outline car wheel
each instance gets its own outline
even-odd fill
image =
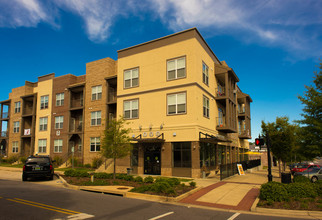
[[[319,180],[318,179],[316,176],[315,177],[314,175],[311,179],[311,180],[313,183]]]
[[[27,181],[27,176],[25,175],[22,176],[22,181]]]

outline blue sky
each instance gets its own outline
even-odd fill
[[[299,119],[303,107],[297,97],[305,91],[304,85],[310,85],[322,55],[322,1],[318,0],[209,0],[113,0],[0,0],[0,71],[2,82],[0,89],[0,100],[6,100],[11,89],[24,85],[25,80],[35,82],[39,76],[54,72],[58,76],[70,73],[77,75],[85,74],[85,63],[107,57],[117,59],[117,50],[135,45],[193,27],[197,27],[218,58],[226,61],[229,66],[233,68],[240,80],[239,87],[253,98],[251,109],[253,139],[259,134],[261,121],[274,121],[277,116],[287,116],[292,120]]]

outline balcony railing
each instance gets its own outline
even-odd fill
[[[216,97],[221,97],[225,96],[225,88],[223,87],[219,87],[217,88],[216,89]]]
[[[244,114],[245,112],[245,107],[241,107],[239,108],[238,109],[238,113],[240,114]]]
[[[112,90],[110,90],[108,96],[108,102],[115,102],[116,100],[116,92]]]
[[[1,131],[1,137],[8,137],[8,131]]]
[[[217,126],[218,127],[225,127],[226,123],[225,122],[225,118],[223,117],[218,117],[216,118]]]
[[[72,99],[71,102],[71,108],[83,107],[83,99]]]
[[[68,131],[73,132],[82,132],[83,129],[82,124],[83,123],[78,123],[80,124],[71,124],[70,126],[70,130]]]
[[[29,115],[33,113],[33,108],[31,107],[25,107],[23,111],[24,116],[25,115]]]
[[[30,136],[31,134],[31,129],[30,128],[28,129],[24,129],[24,136]]]

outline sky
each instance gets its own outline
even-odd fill
[[[107,57],[117,60],[117,51],[132,46],[194,27],[198,29],[219,60],[225,60],[229,66],[233,68],[240,80],[238,84],[242,91],[250,95],[253,101],[251,105],[252,140],[261,133],[261,121],[270,122],[281,116],[288,116],[291,122],[300,119],[303,106],[297,97],[304,94],[306,85],[312,85],[314,71],[317,71],[322,58],[322,0],[179,0],[31,0],[0,0],[0,74],[2,82],[0,88],[0,100],[7,100],[12,88],[23,86],[26,81],[37,82],[37,77],[54,72],[56,76],[68,74],[81,75],[86,73],[86,63]]]

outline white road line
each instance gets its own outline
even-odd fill
[[[240,213],[236,213],[229,218],[226,220],[234,220],[238,215],[239,217]]]
[[[79,213],[81,214],[77,214],[71,215],[67,217],[55,219],[56,220],[81,220],[95,217],[96,216],[84,213]]]
[[[170,215],[174,213],[175,212],[169,212],[167,213],[166,213],[162,215],[157,216],[149,219],[150,220],[156,220],[164,217]]]

